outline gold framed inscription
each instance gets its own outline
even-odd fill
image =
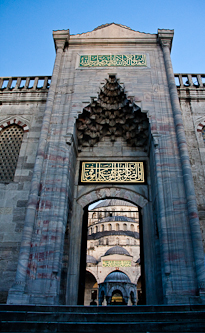
[[[103,267],[131,267],[131,261],[121,260],[108,260],[110,261],[103,260]]]
[[[82,162],[81,179],[81,183],[145,183],[144,166],[144,162]]]
[[[146,55],[126,54],[123,54],[119,55],[82,55],[80,56],[79,67],[147,67],[147,64]]]

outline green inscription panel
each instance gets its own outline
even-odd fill
[[[80,60],[79,67],[112,67],[110,66],[117,67],[147,67],[146,55],[127,55],[123,54],[125,55],[82,55],[80,56]]]
[[[111,261],[103,261],[103,267],[131,267],[131,261],[119,260],[111,260],[113,261],[109,260]]]
[[[145,183],[144,172],[144,167],[143,162],[82,162],[81,181],[83,183]]]

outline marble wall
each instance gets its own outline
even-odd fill
[[[147,304],[174,304],[200,301],[198,295],[203,299],[205,276],[203,265],[204,257],[191,172],[191,168],[197,193],[197,202],[203,230],[203,174],[201,166],[204,160],[202,144],[194,117],[200,106],[202,122],[203,105],[198,96],[191,107],[187,100],[180,99],[185,125],[185,132],[182,121],[180,107],[169,54],[174,31],[160,29],[157,34],[148,34],[137,32],[123,26],[110,24],[84,34],[70,35],[68,30],[54,31],[54,40],[57,53],[49,92],[36,91],[30,92],[1,91],[2,102],[0,118],[5,122],[4,114],[8,113],[9,117],[17,114],[28,124],[29,132],[25,133],[14,182],[7,185],[1,184],[3,198],[2,207],[11,210],[2,210],[1,234],[3,250],[2,255],[2,281],[9,281],[2,293],[4,300],[9,287],[14,281],[9,293],[8,304],[57,304],[64,302],[77,305],[80,267],[83,215],[88,205],[102,198],[118,198],[127,200],[139,206],[142,211],[144,266],[147,295]],[[78,151],[76,121],[83,110],[97,100],[102,87],[110,75],[115,75],[128,100],[139,107],[140,111],[145,114],[149,122],[149,139],[146,151],[133,147],[128,147],[126,141],[119,138],[113,143],[106,136],[93,147],[86,147]],[[146,185],[95,185],[84,186],[79,183],[80,162],[84,160],[144,160],[146,167]],[[79,67],[80,55],[95,55],[98,54],[146,54],[147,65],[143,67]],[[62,296],[66,291],[68,295],[62,300]],[[18,253],[22,234],[21,251]],[[17,271],[15,264],[19,256]],[[185,134],[188,142],[188,150],[186,145]],[[188,151],[191,159],[191,167],[189,162]],[[194,149],[200,143],[200,149]],[[8,219],[9,227],[4,221]]]

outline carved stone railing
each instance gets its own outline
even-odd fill
[[[28,77],[1,77],[0,80],[0,92],[9,92],[14,91],[12,92],[28,91],[32,92],[33,91],[46,91],[49,89],[51,78],[51,76],[32,76]]]
[[[46,91],[49,89],[51,78],[51,76],[32,76],[28,77],[0,77],[0,92],[3,91],[3,92],[12,91]],[[174,74],[177,88],[185,88],[189,87],[198,88],[205,88],[205,74]]]
[[[175,78],[175,80],[177,88],[188,88],[186,87],[193,88],[204,88],[205,90],[205,74],[174,74]]]

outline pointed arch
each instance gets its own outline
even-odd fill
[[[111,198],[120,198],[120,199],[128,201],[142,208],[148,203],[148,200],[140,194],[127,188],[123,187],[117,187],[111,186],[113,187],[105,187],[92,189],[92,190],[87,192],[80,196],[77,200],[78,204],[83,208],[92,203],[93,202],[104,199]]]
[[[5,119],[0,122],[0,134],[1,132],[1,131],[7,127],[15,124],[19,126],[23,129],[24,132],[29,132],[29,128],[28,123],[24,120],[23,120],[18,117],[11,117],[13,118],[9,118],[5,120]]]

